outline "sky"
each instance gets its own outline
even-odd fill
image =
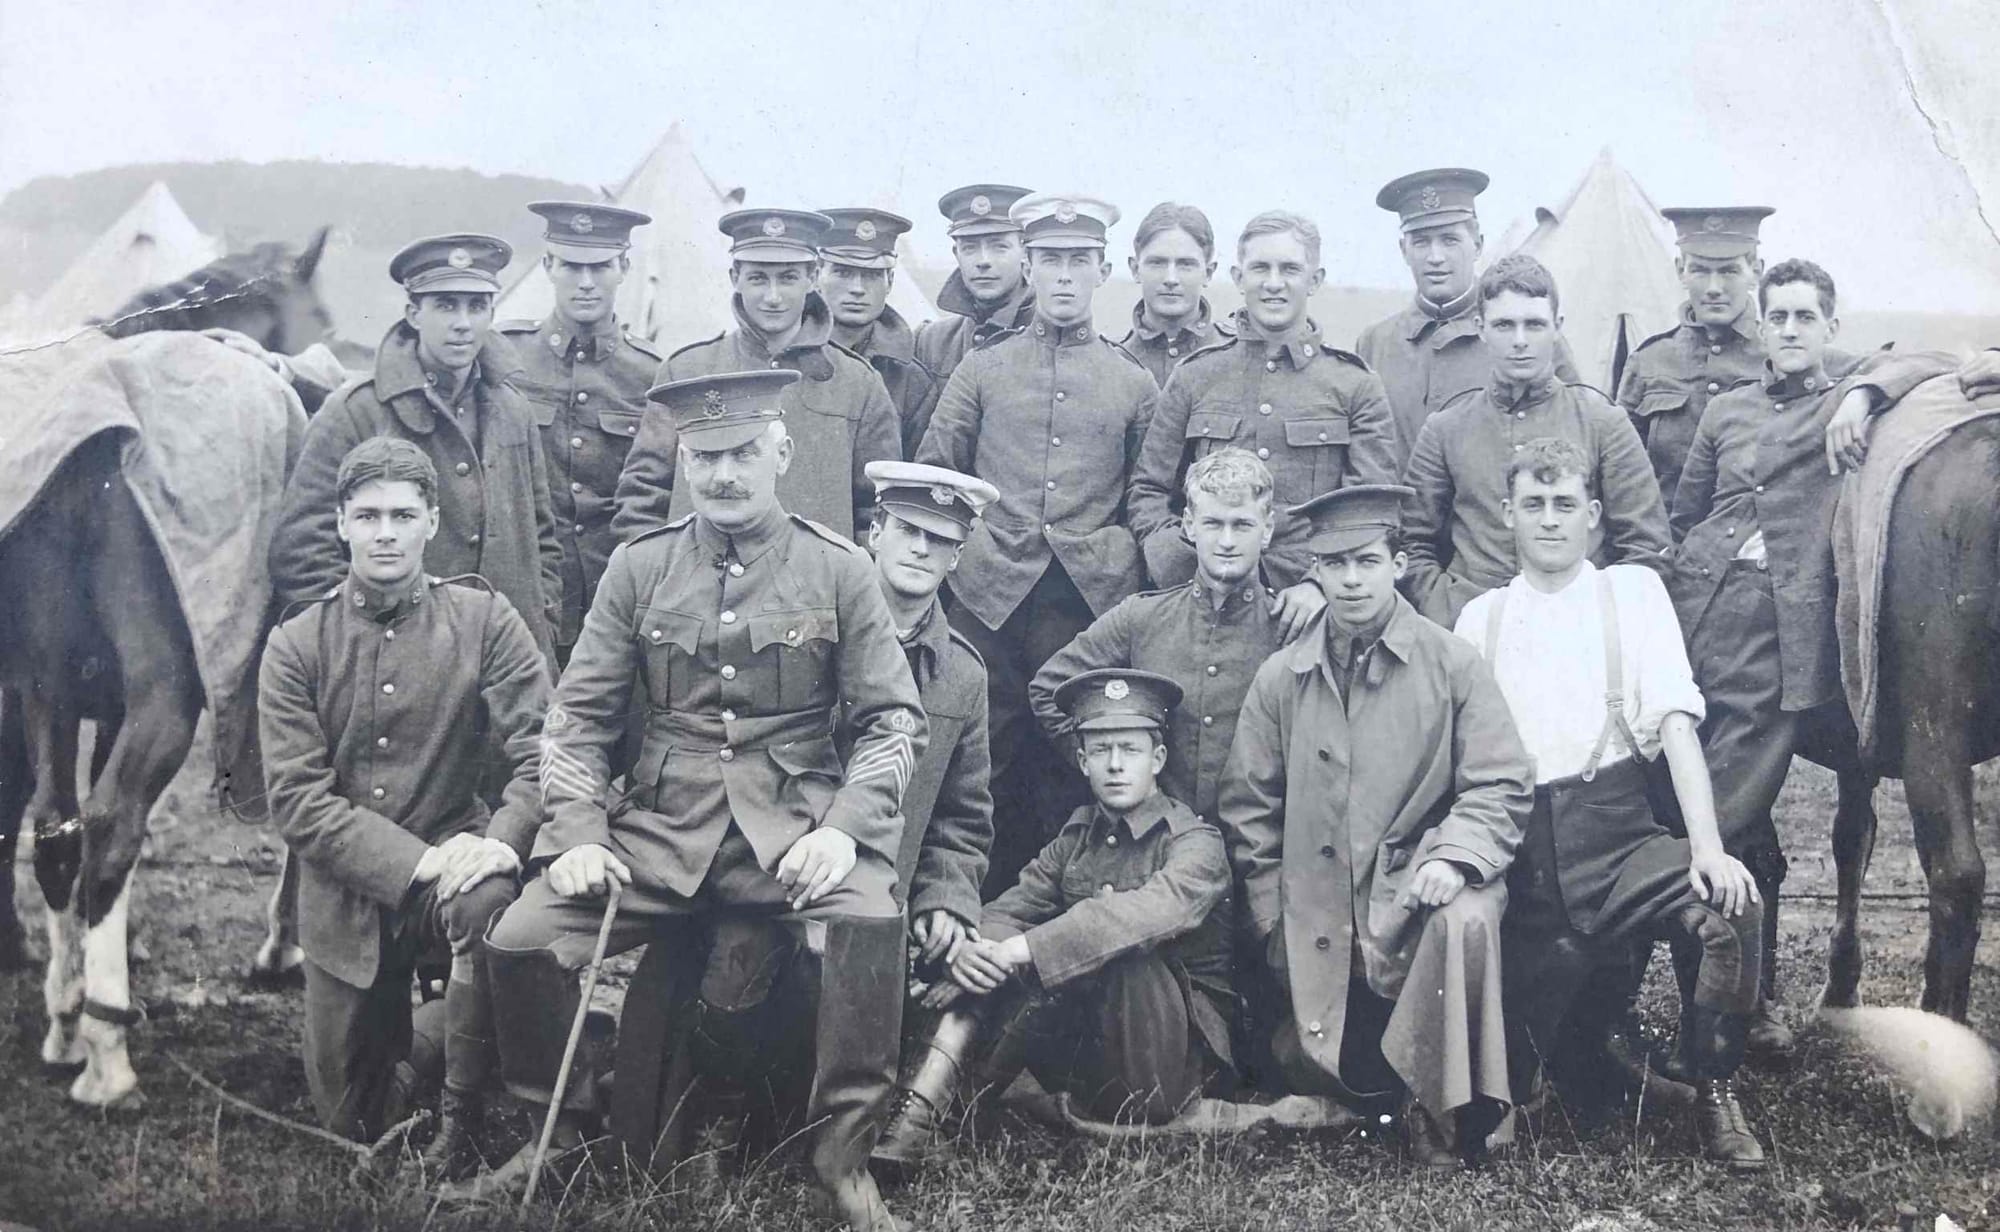
[[[1020,0],[1007,6],[876,0],[868,4],[569,2],[420,6],[379,1],[198,5],[182,0],[0,0],[0,193],[38,176],[144,161],[311,158],[461,167],[615,185],[677,118],[715,176],[747,186],[760,205],[883,205],[918,221],[917,248],[943,254],[938,195],[979,179],[1092,193],[1124,208],[1116,244],[1152,203],[1170,198],[1202,205],[1225,236],[1261,208],[1294,208],[1321,224],[1329,282],[1382,287],[1405,283],[1392,219],[1372,205],[1377,188],[1398,173],[1434,166],[1476,166],[1494,178],[1479,207],[1490,242],[1536,206],[1556,207],[1605,146],[1660,206],[1769,203],[1765,257],[1809,256],[1831,269],[1847,301],[1873,309],[2000,313],[2000,108],[1987,69],[2000,61],[2000,5],[1988,0],[1687,0],[1650,4],[1292,3]]]

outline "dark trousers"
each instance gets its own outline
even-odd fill
[[[807,1115],[816,1124],[812,1162],[824,1181],[850,1176],[864,1165],[879,1130],[879,1111],[894,1083],[903,996],[904,925],[893,895],[895,871],[886,859],[864,847],[853,871],[837,889],[800,913],[791,911],[777,879],[760,867],[747,839],[732,824],[720,845],[706,879],[691,898],[636,885],[624,893],[607,952],[613,955],[646,944],[682,953],[703,946],[709,918],[733,912],[772,922],[794,933],[809,966],[813,994],[814,1075]],[[605,907],[602,899],[560,897],[542,875],[527,885],[516,904],[494,921],[486,937],[496,1002],[506,1008],[497,1023],[503,1076],[510,1090],[527,1101],[547,1105],[579,997],[575,974],[589,963]],[[574,1111],[594,1111],[594,1077],[579,1059],[563,1103]],[[693,990],[677,986],[671,995],[681,998]]]
[[[383,935],[380,963],[374,983],[364,988],[348,984],[308,960],[305,965],[305,1022],[303,1052],[309,1087],[319,1118],[329,1129],[358,1140],[372,1139],[408,1112],[394,1081],[395,1066],[412,1052],[411,980],[419,962],[448,954],[453,972],[446,989],[445,1083],[454,1094],[477,1098],[493,1074],[492,1003],[482,948],[477,944],[489,921],[517,897],[512,878],[492,877],[442,904],[428,887],[413,892],[389,919]]]
[[[1053,993],[1035,994],[1017,983],[972,1004],[982,1020],[982,1039],[992,1041],[974,1075],[981,1086],[1002,1088],[1024,1065],[1047,1090],[1070,1094],[1093,1119],[1161,1123],[1171,1120],[1204,1090],[1217,1068],[1192,1017],[1188,998],[1207,995],[1190,987],[1171,962],[1153,951],[1125,956]]]
[[[1558,1028],[1585,986],[1607,965],[1619,969],[1636,942],[1668,941],[1684,959],[1683,1051],[1699,1077],[1727,1077],[1740,1064],[1749,1015],[1756,1003],[1761,957],[1762,909],[1751,903],[1735,918],[1698,897],[1688,877],[1690,846],[1656,821],[1646,800],[1645,769],[1627,760],[1605,767],[1592,782],[1573,777],[1540,786],[1510,877],[1509,908],[1503,925],[1503,951],[1513,1085],[1525,1092],[1538,1063],[1555,1054]],[[1584,1018],[1618,1011],[1621,997],[1584,997],[1578,1008]],[[1607,1023],[1578,1024],[1584,1038],[1597,1038]]]
[[[946,608],[951,627],[973,644],[985,662],[988,677],[989,729],[995,832],[982,894],[989,901],[1017,882],[1020,871],[1051,840],[1069,813],[1089,799],[1071,747],[1059,747],[1044,736],[1029,707],[1028,686],[1037,670],[1092,623],[1094,614],[1060,564],[1053,562],[998,631],[991,629],[954,599]]]

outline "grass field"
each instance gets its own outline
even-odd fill
[[[2000,1228],[2000,1141],[1986,1122],[1952,1145],[1933,1145],[1907,1127],[1895,1085],[1810,1023],[1832,908],[1804,896],[1833,889],[1824,827],[1831,810],[1831,776],[1801,765],[1781,806],[1793,868],[1781,950],[1784,1002],[1804,1041],[1789,1071],[1745,1074],[1746,1105],[1774,1163],[1764,1176],[1742,1181],[1698,1161],[1694,1131],[1666,1109],[1595,1117],[1552,1103],[1513,1155],[1468,1174],[1441,1177],[1410,1171],[1378,1136],[1259,1136],[1096,1143],[1007,1116],[965,1130],[955,1157],[890,1196],[895,1209],[923,1229],[1558,1229],[1562,1230],[1896,1228],[1899,1203],[1916,1208],[1926,1229],[1940,1210],[1967,1228]],[[614,1170],[592,1176],[518,1225],[511,1211],[441,1212],[411,1186],[368,1194],[349,1184],[346,1154],[225,1108],[166,1060],[172,1055],[254,1103],[300,1121],[313,1120],[297,1052],[299,997],[246,992],[236,975],[261,933],[261,902],[276,869],[272,836],[198,813],[180,789],[169,798],[136,891],[136,931],[152,955],[134,982],[152,1017],[132,1034],[133,1056],[150,1104],[142,1113],[108,1118],[75,1110],[37,1062],[42,1018],[38,971],[0,977],[0,1218],[43,1229],[458,1228],[491,1227],[793,1229],[818,1228],[800,1163],[785,1151],[727,1179],[692,1167],[662,1187]],[[1873,1004],[1912,1004],[1920,987],[1925,915],[1914,898],[1868,904],[1866,997]],[[1879,792],[1884,827],[1869,892],[1906,895],[1922,890],[1899,786]],[[1986,1033],[2000,1028],[2000,940],[1989,927],[1975,978],[1972,1023]],[[1999,854],[2000,772],[1980,776],[1982,847]],[[1648,1015],[1664,1026],[1672,1021],[1663,959],[1648,987]],[[17,870],[24,912],[40,908],[26,865]]]

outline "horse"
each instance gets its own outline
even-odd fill
[[[1912,819],[1916,850],[1928,883],[1929,926],[1920,1009],[1965,1022],[1987,874],[1976,836],[1972,767],[1999,754],[2000,750],[2000,535],[2000,416],[1967,421],[1910,467],[1892,496],[1880,592],[1875,738],[1869,764],[1885,776],[1902,778]],[[1874,811],[1849,806],[1846,779],[1832,834],[1837,883],[1837,912],[1820,1004],[1832,1010],[1858,1006],[1862,957],[1858,928],[1861,886],[1874,848]],[[1958,399],[1965,415],[2000,407],[1989,395],[2000,389],[1994,365],[1977,361],[1954,375],[1939,376],[1909,396]]]
[[[44,989],[50,1021],[41,1056],[53,1068],[83,1067],[68,1092],[80,1104],[123,1109],[143,1104],[125,1047],[125,1030],[136,1022],[125,966],[129,883],[153,805],[186,759],[206,697],[189,624],[162,547],[124,475],[120,434],[102,431],[77,445],[0,539],[0,870],[0,961],[25,961],[13,901],[13,862],[21,826],[34,826],[34,871],[48,905],[49,960]],[[276,354],[292,354],[328,336],[331,321],[312,281],[328,235],[322,228],[301,251],[272,242],[221,259],[177,281],[142,293],[97,327],[116,340],[158,331],[233,330]],[[79,803],[76,760],[82,719],[97,723],[87,796]]]

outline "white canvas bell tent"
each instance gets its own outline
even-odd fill
[[[1522,251],[1548,266],[1558,285],[1564,333],[1583,380],[1615,397],[1617,380],[1631,351],[1651,335],[1673,327],[1685,296],[1674,268],[1676,253],[1672,228],[1633,178],[1615,162],[1609,149],[1602,150],[1567,198],[1557,208],[1542,208],[1510,227],[1494,250],[1497,255]]]
[[[44,341],[71,333],[89,320],[112,313],[139,291],[182,277],[223,255],[223,244],[199,230],[163,182],[156,181],[73,261],[61,276],[6,324],[8,336],[23,340]]]

